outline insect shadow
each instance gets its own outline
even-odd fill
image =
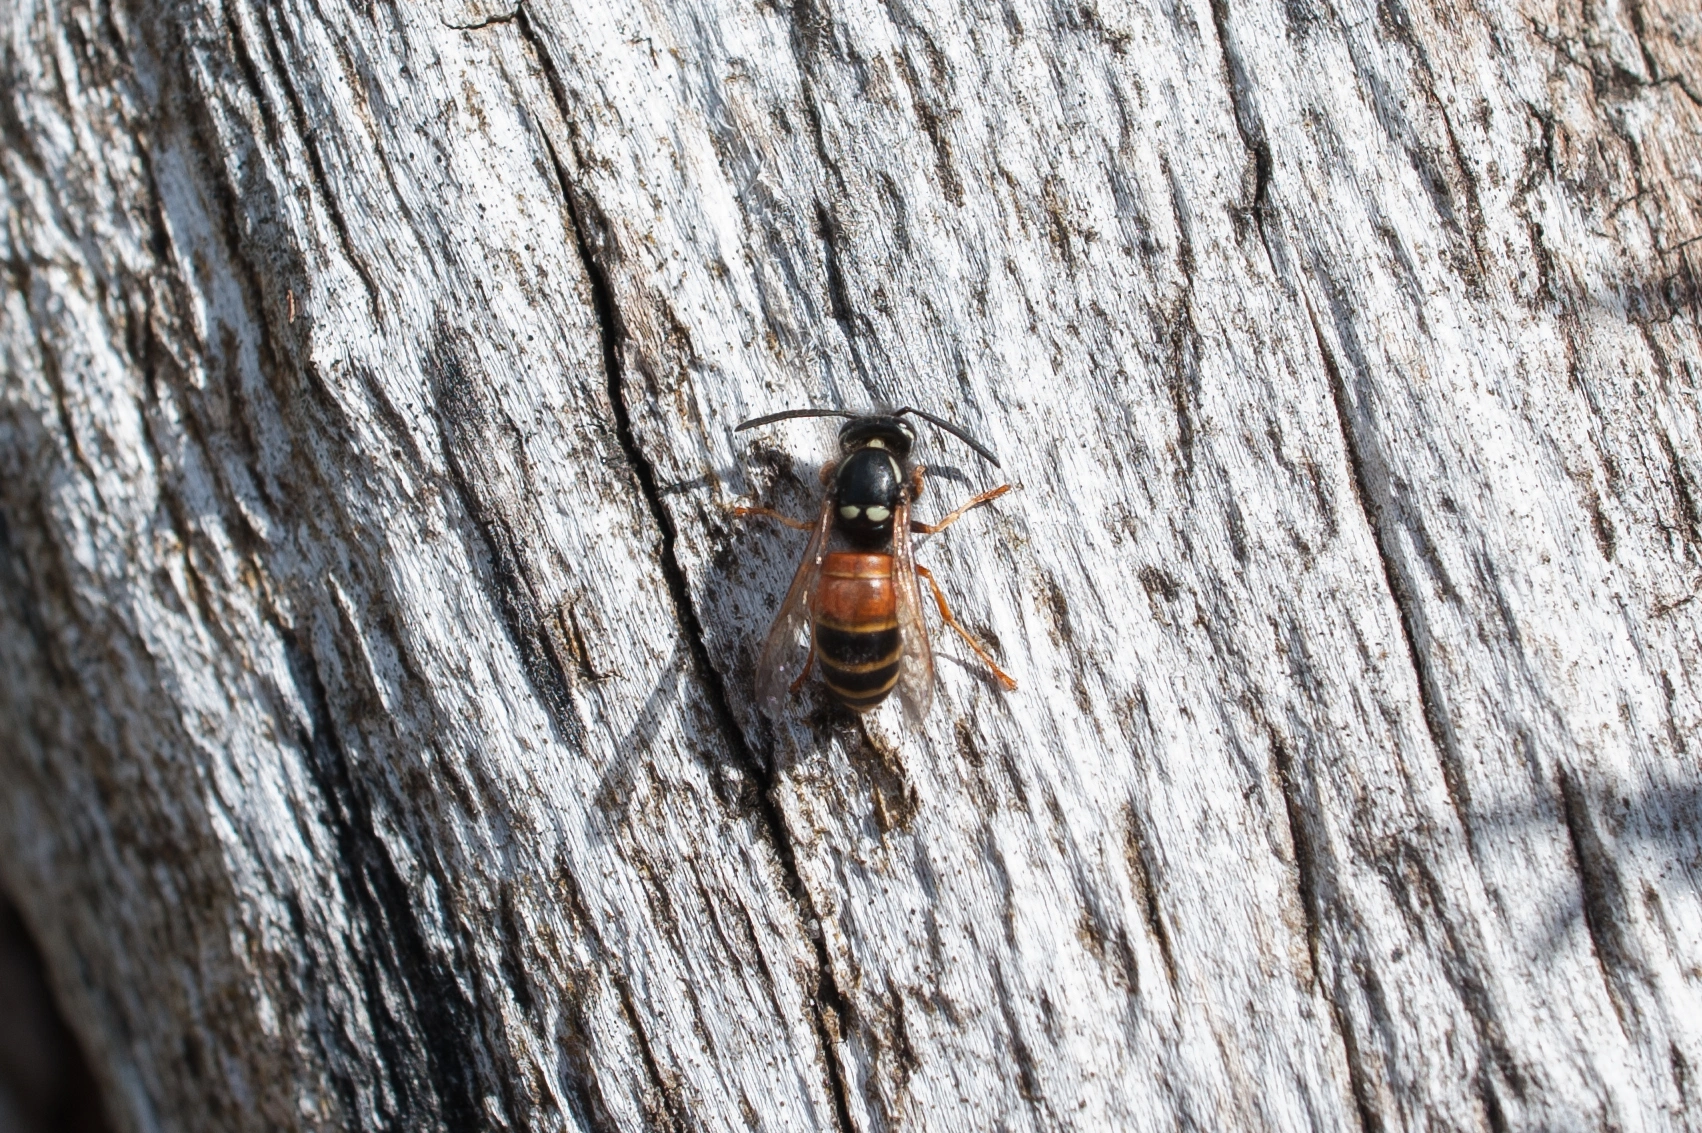
[[[682,695],[681,687],[692,664],[682,636],[664,664],[662,675],[645,700],[632,725],[621,738],[615,749],[620,754],[604,768],[592,797],[595,808],[617,826],[634,799],[636,776],[642,761],[649,758],[666,718],[674,714],[672,708]]]

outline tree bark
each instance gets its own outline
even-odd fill
[[[1702,249],[1702,20],[1679,2],[1344,0],[597,4],[539,0],[17,1],[4,15],[5,287],[0,315],[0,881],[21,907],[124,1129],[1697,1129],[1702,1075],[1702,487],[1698,264]],[[1021,683],[1006,695],[949,632],[926,727],[904,728],[895,705],[857,719],[806,688],[785,720],[755,712],[753,660],[802,546],[796,532],[730,519],[738,502],[809,513],[832,430],[810,421],[733,436],[738,420],[787,407],[919,404],[988,440],[1019,489],[922,546],[961,616]],[[997,480],[950,437],[923,429],[930,519]]]

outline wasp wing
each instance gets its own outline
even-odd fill
[[[810,616],[809,605],[817,587],[832,520],[832,499],[829,495],[823,506],[787,594],[765,640],[757,667],[757,695],[760,709],[771,718],[777,718],[784,712],[793,683],[798,679],[808,661],[808,652],[800,649],[800,630],[807,630]]]
[[[893,517],[893,579],[902,652],[900,673],[897,687],[906,718],[912,726],[920,726],[930,708],[934,677],[934,661],[923,613],[911,537],[909,503],[905,502],[897,508]]]

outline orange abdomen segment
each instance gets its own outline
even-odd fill
[[[889,624],[896,626],[896,598],[892,581],[892,558],[889,554],[837,552],[825,556],[812,610],[818,623],[830,623],[837,628],[855,631],[884,628]]]
[[[838,700],[856,711],[874,707],[890,693],[898,678],[902,644],[898,627],[892,555],[882,553],[838,552],[827,555],[811,607],[815,648],[825,684]]]

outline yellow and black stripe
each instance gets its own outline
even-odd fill
[[[816,628],[816,648],[824,682],[838,700],[854,710],[865,710],[878,704],[890,693],[898,678],[901,658],[901,641],[897,623],[894,619],[890,624],[849,629],[818,622]]]

